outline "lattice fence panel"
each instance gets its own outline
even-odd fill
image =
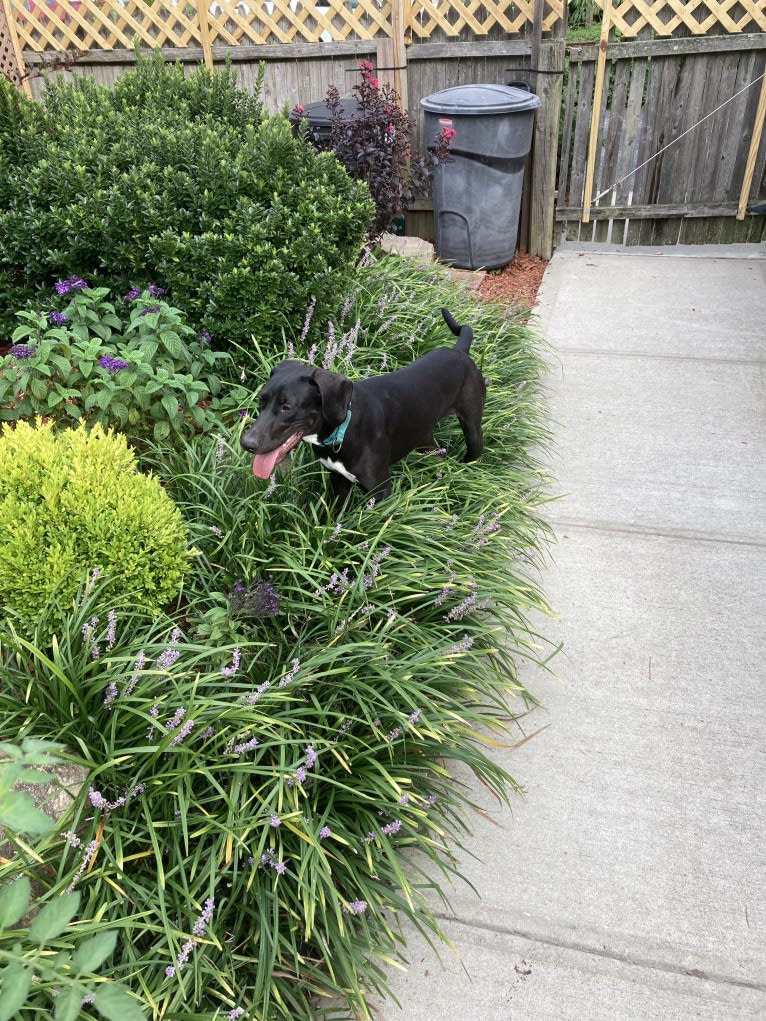
[[[20,65],[20,58],[16,47],[5,5],[0,1],[0,74],[6,78],[13,84],[19,87],[22,83],[22,69]]]
[[[182,48],[201,43],[197,0],[8,0],[21,48],[37,51],[89,50],[131,48],[138,39],[144,46]],[[222,45],[370,40],[391,35],[392,0],[206,0],[198,6],[207,23],[211,43]],[[510,34],[517,34],[534,19],[534,0],[411,0],[405,24],[419,40],[440,32],[451,38],[467,32],[481,38],[496,28]],[[546,0],[543,28],[546,32],[563,17],[565,0]]]
[[[653,0],[623,0],[614,4],[610,19],[610,26],[619,31],[623,38],[633,38],[647,30],[660,37],[666,37],[681,29],[687,30],[695,35],[706,35],[720,26],[725,32],[732,33],[766,31],[766,0]],[[604,7],[604,0],[596,0],[599,6]]]
[[[77,49],[81,51],[132,48],[136,39],[151,47],[185,47],[198,44],[200,37],[196,9],[191,3],[145,3],[141,0],[110,1],[78,0],[47,0],[46,4],[35,0],[10,0],[15,20],[15,27],[22,47],[36,51]]]
[[[422,39],[429,38],[438,28],[448,37],[456,37],[465,29],[478,37],[485,36],[496,26],[510,34],[516,34],[534,20],[535,0],[516,0],[515,4],[503,0],[412,0],[410,25],[414,36]],[[548,31],[563,17],[565,0],[547,0],[543,17],[543,30]]]

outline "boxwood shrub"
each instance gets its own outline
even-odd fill
[[[366,186],[351,180],[331,154],[318,154],[309,143],[294,137],[285,116],[265,116],[259,96],[260,80],[253,97],[237,88],[233,70],[197,70],[186,79],[181,65],[166,65],[159,56],[138,60],[137,69],[106,88],[85,77],[47,84],[41,104],[0,98],[0,337],[13,329],[8,311],[22,308],[39,289],[76,274],[122,291],[149,281],[162,282],[173,301],[188,312],[195,328],[211,333],[218,344],[247,342],[252,334],[269,337],[300,328],[307,305],[314,298],[320,312],[335,302],[345,271],[354,263],[374,212]],[[0,80],[0,94],[13,87]]]
[[[85,570],[108,577],[113,598],[129,597],[150,616],[155,615],[177,594],[188,565],[187,532],[180,514],[156,479],[136,471],[136,460],[124,436],[106,431],[97,424],[89,431],[82,427],[55,434],[52,423],[38,419],[36,424],[20,422],[14,427],[6,425],[0,435],[0,583],[4,613],[21,633],[45,642],[69,612]]]

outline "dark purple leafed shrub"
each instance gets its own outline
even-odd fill
[[[373,240],[389,230],[394,219],[403,214],[417,196],[428,193],[434,165],[448,159],[453,129],[447,128],[439,135],[432,153],[424,158],[414,148],[415,125],[407,112],[401,109],[399,96],[389,84],[381,85],[370,62],[364,60],[360,65],[360,82],[353,88],[358,109],[349,115],[344,108],[338,89],[333,85],[328,88],[325,102],[332,115],[332,126],[329,140],[319,138],[317,132],[309,129],[308,135],[319,149],[331,149],[352,178],[366,182],[376,207],[376,216],[369,235]],[[300,115],[304,112],[300,105],[293,110]]]

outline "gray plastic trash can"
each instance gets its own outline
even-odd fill
[[[535,112],[541,103],[539,97],[521,88],[495,84],[475,84],[449,88],[421,99],[425,115],[426,144],[432,149],[439,134],[445,129],[453,129],[450,160],[435,169],[433,187],[436,250],[441,260],[468,269],[500,267],[512,260],[516,250],[524,168],[531,145]]]

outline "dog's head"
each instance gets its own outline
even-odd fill
[[[283,460],[304,436],[316,435],[321,439],[331,433],[344,419],[348,410],[352,389],[351,381],[338,374],[294,360],[286,360],[274,367],[268,381],[259,394],[259,413],[256,421],[243,432],[240,442],[244,449],[254,454],[253,473],[264,480],[269,477],[278,463]]]

